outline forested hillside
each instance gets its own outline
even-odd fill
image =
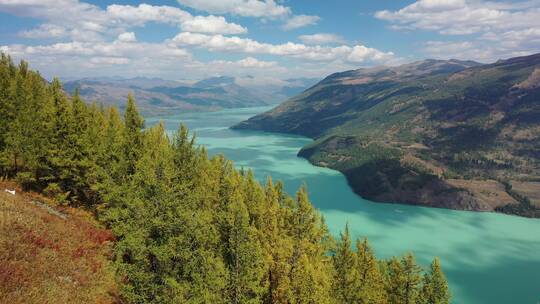
[[[272,110],[254,117],[236,126],[240,128],[301,134],[315,139],[314,143],[303,148],[299,154],[317,165],[333,168],[344,173],[355,192],[368,199],[385,202],[394,202],[455,209],[502,212],[540,218],[540,154],[540,53],[482,65],[471,61],[445,60],[425,60],[394,67],[381,67],[353,70],[332,74],[316,85]]]
[[[112,257],[121,298],[127,303],[434,303],[449,303],[450,293],[438,260],[434,259],[430,269],[422,269],[411,254],[388,260],[378,260],[366,240],[352,241],[347,228],[337,241],[330,235],[322,217],[309,201],[306,188],[300,188],[294,198],[286,194],[281,184],[268,180],[264,186],[257,182],[250,171],[238,170],[222,156],[209,156],[203,147],[197,146],[185,127],[180,126],[176,134],[167,134],[161,125],[146,128],[142,117],[138,114],[133,96],[129,96],[124,116],[120,117],[116,108],[105,108],[96,104],[87,105],[76,91],[71,98],[66,96],[58,79],[49,84],[23,61],[17,66],[5,55],[0,57],[0,176],[15,180],[26,189],[40,192],[65,205],[94,211],[100,221],[114,233],[115,239]],[[10,262],[10,256],[0,261],[0,266]],[[8,275],[0,272],[0,282]],[[0,298],[10,301],[3,293]],[[57,302],[53,297],[47,302]]]

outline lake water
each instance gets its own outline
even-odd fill
[[[230,130],[228,127],[270,108],[249,108],[207,113],[189,113],[147,119],[148,126],[162,120],[168,130],[175,131],[181,121],[197,134],[197,142],[206,146],[211,154],[222,153],[234,162],[237,167],[253,168],[256,176],[263,182],[269,174],[276,180],[283,180],[288,192],[293,194],[303,183],[307,184],[312,202],[323,214],[332,233],[337,235],[348,222],[352,234],[358,237],[367,236],[378,256],[382,258],[413,251],[420,264],[428,265],[434,256],[439,256],[448,279],[453,296],[452,303],[497,304],[540,304],[540,220],[490,213],[469,212],[391,204],[375,203],[361,198],[352,192],[342,174],[332,170],[313,166],[303,159],[296,156],[300,148],[312,140],[303,137],[261,132]]]

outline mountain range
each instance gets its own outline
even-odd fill
[[[380,202],[402,203],[456,209],[502,212],[534,217],[540,217],[540,53],[484,64],[471,61],[447,60],[425,60],[394,67],[380,67],[353,70],[332,74],[315,85],[267,112],[256,116],[233,127],[239,129],[249,129],[298,134],[313,138],[314,142],[301,150],[298,154],[314,164],[339,170],[344,173],[354,191],[365,198]]]
[[[132,92],[136,96],[141,112],[148,116],[166,114],[176,111],[210,111],[228,108],[262,106],[275,104],[302,91],[308,87],[316,83],[319,79],[307,78],[289,79],[270,82],[250,76],[238,77],[221,76],[208,78],[198,81],[177,81],[143,77],[129,78],[113,77],[87,78],[69,81],[64,84],[64,89],[69,93],[73,93],[77,88],[83,99],[109,105],[114,105],[123,109],[127,95]]]

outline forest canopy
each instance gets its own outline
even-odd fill
[[[58,78],[48,83],[38,72],[30,70],[26,62],[15,65],[8,55],[1,54],[0,62],[0,175],[17,181],[24,187],[55,198],[60,203],[95,210],[99,220],[115,234],[113,257],[123,300],[128,303],[419,303],[441,304],[450,302],[450,292],[438,259],[427,269],[422,269],[411,254],[386,260],[377,259],[367,239],[352,240],[348,228],[336,239],[330,234],[322,216],[310,203],[306,187],[301,187],[293,198],[284,192],[282,184],[269,179],[262,186],[250,171],[238,170],[223,155],[209,156],[204,147],[198,146],[186,127],[181,125],[175,134],[168,134],[162,125],[146,126],[137,109],[134,97],[129,95],[123,117],[117,109],[83,101],[76,90],[70,95],[65,93]]]

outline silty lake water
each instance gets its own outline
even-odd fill
[[[434,256],[440,257],[453,294],[453,303],[498,304],[540,304],[540,220],[490,213],[469,212],[391,204],[374,203],[359,197],[352,192],[342,174],[332,170],[313,166],[303,159],[296,156],[300,148],[310,142],[309,138],[261,132],[231,130],[227,128],[269,108],[249,108],[206,113],[188,113],[147,119],[147,126],[163,121],[167,130],[175,132],[181,121],[197,134],[197,143],[205,146],[211,154],[223,153],[227,158],[232,159],[237,167],[253,168],[258,179],[264,181],[269,174],[275,180],[283,180],[288,192],[293,194],[303,182],[307,184],[312,202],[323,214],[331,231],[337,236],[347,222],[353,234],[358,237],[367,236],[379,257],[383,258],[413,252],[421,264],[428,265]]]

